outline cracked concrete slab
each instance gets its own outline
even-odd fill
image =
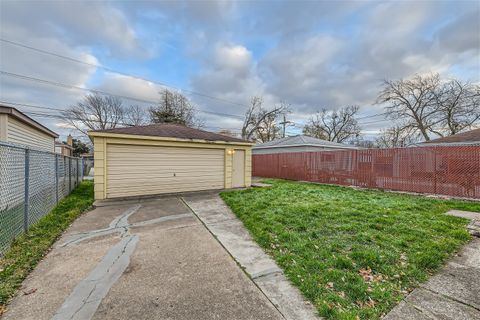
[[[480,319],[480,311],[472,307],[438,294],[422,288],[412,293],[408,300],[409,303],[416,306],[421,309],[422,312],[432,318],[437,319]]]
[[[268,319],[277,320],[284,319],[246,276],[221,246],[198,221],[196,225],[186,228],[156,232],[150,232],[143,229],[138,230],[140,241],[132,258],[132,262],[127,270],[111,290],[109,294],[102,302],[93,319],[111,320],[122,319],[194,319],[199,320],[222,319]]]
[[[79,283],[57,311],[51,319],[54,320],[74,320],[91,319],[95,313],[102,300],[107,294],[110,289],[121,276],[130,263],[130,255],[133,253],[138,242],[138,236],[134,235],[129,235],[124,237],[116,245],[112,247],[97,265],[90,273],[90,274]]]
[[[442,270],[428,281],[428,282],[423,286],[431,291],[450,297],[461,302],[472,306],[480,310],[480,269],[478,268],[462,266],[461,264],[456,265],[450,262],[446,268]]]
[[[82,242],[75,246],[59,248],[55,248],[50,251],[30,274],[23,283],[19,292],[7,307],[7,312],[2,316],[2,320],[22,319],[23,320],[43,320],[50,319],[77,285],[94,269],[97,264],[113,245],[114,246],[119,240],[113,236],[104,237],[95,239],[93,243],[89,242]],[[23,291],[36,290],[34,293],[24,296]]]
[[[438,319],[469,320],[480,319],[480,238],[475,238],[470,242],[458,253],[436,274],[428,281],[419,288],[416,289],[409,295],[387,315],[384,319],[390,320],[411,319]]]
[[[93,230],[85,232],[75,233],[71,234],[67,236],[67,240],[59,245],[61,247],[67,246],[79,243],[79,242],[106,235],[113,233],[117,233],[124,234],[129,226],[128,218],[135,213],[142,207],[138,204],[133,206],[132,206],[116,217],[112,220],[107,228]]]
[[[276,307],[281,313],[285,319],[319,319],[313,306],[305,300],[299,290],[291,284],[277,265],[258,245],[251,237],[241,221],[237,219],[228,207],[218,195],[219,194],[211,194],[184,196],[183,198],[186,203],[210,231],[225,248],[252,279],[265,295]]]
[[[428,316],[424,313],[416,308],[414,305],[410,304],[405,301],[401,301],[398,305],[383,318],[383,320],[431,320],[435,319]]]
[[[20,292],[8,307],[3,319],[39,320],[44,319],[258,319],[282,320],[283,316],[241,269],[231,257],[181,200],[181,199],[164,198],[122,202],[101,206],[77,219],[21,286],[23,291],[37,289],[32,294],[24,295]]]

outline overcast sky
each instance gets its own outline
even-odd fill
[[[382,79],[406,78],[418,73],[438,72],[445,78],[453,77],[480,82],[480,1],[324,1],[320,2],[280,1],[237,2],[233,1],[149,2],[130,1],[114,2],[5,1],[0,0],[0,32],[1,38],[166,84],[183,90],[201,110],[242,116],[252,95],[262,95],[267,106],[284,101],[292,105],[290,119],[297,125],[288,129],[289,134],[300,132],[302,124],[316,111],[323,108],[334,109],[349,105],[360,105],[361,116],[378,114],[382,107],[374,104]],[[40,53],[0,41],[0,67],[2,71],[80,87],[98,89],[112,93],[150,101],[158,99],[159,85]],[[0,99],[4,101],[56,108],[65,108],[79,100],[87,92],[78,89],[61,87],[4,75],[0,76]],[[209,131],[227,128],[240,131],[242,121],[237,117],[199,113]],[[369,137],[390,124],[380,116],[361,120],[363,132]],[[40,116],[31,116],[63,136],[71,131],[62,121]],[[59,114],[53,110],[19,106],[21,111]],[[125,105],[141,104],[137,101],[124,100]]]

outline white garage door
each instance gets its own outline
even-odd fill
[[[107,198],[145,195],[215,189],[224,189],[224,149],[185,148],[177,147],[164,147],[108,144],[107,149]]]

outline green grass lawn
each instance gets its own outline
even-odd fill
[[[288,277],[316,307],[320,315],[328,319],[377,319],[386,313],[414,288],[424,281],[443,264],[448,257],[471,238],[465,228],[468,220],[444,215],[450,209],[480,211],[480,203],[439,200],[379,191],[359,190],[342,187],[276,180],[264,180],[274,185],[270,188],[255,188],[238,191],[223,192],[221,196],[246,226],[255,240],[272,256],[283,269]]]
[[[32,270],[48,251],[50,247],[58,237],[81,213],[90,208],[93,203],[93,181],[84,181],[68,196],[61,200],[57,206],[47,215],[40,219],[38,223],[31,227],[28,233],[18,237],[12,244],[10,248],[0,260],[0,316],[7,302],[15,293],[28,273]]]

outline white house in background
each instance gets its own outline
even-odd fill
[[[0,141],[11,143],[42,151],[55,152],[55,140],[59,135],[52,131],[13,107],[4,105],[0,105]]]
[[[302,135],[287,137],[264,143],[254,145],[252,149],[252,154],[267,154],[282,153],[305,152],[310,152],[330,150],[358,149],[357,147],[340,143],[333,142],[324,140]]]

